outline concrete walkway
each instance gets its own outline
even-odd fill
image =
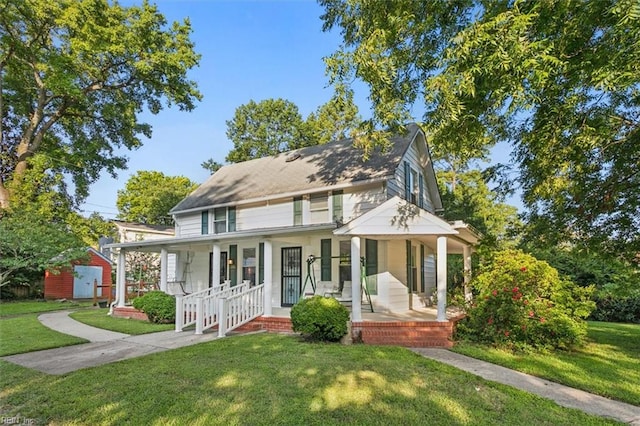
[[[553,382],[486,362],[455,353],[445,349],[415,348],[413,351],[433,360],[448,364],[481,377],[487,380],[505,384],[554,401],[561,406],[578,409],[587,413],[610,418],[635,426],[640,426],[640,407],[625,403],[612,400]]]
[[[201,335],[195,335],[193,331],[177,332],[173,330],[134,336],[92,327],[74,320],[68,316],[71,311],[58,311],[40,315],[38,318],[45,326],[62,333],[87,339],[89,343],[2,357],[2,359],[13,363],[49,374],[64,374],[84,368],[97,366],[154,353],[191,345],[217,339],[217,332],[208,332]]]

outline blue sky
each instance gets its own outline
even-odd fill
[[[153,126],[153,137],[143,141],[143,146],[135,151],[126,151],[125,155],[129,158],[128,169],[120,171],[117,180],[106,174],[90,188],[90,195],[81,207],[86,216],[95,210],[108,219],[115,218],[117,191],[124,188],[127,180],[139,170],[156,170],[170,176],[183,175],[199,184],[207,179],[210,173],[199,165],[210,158],[222,163],[233,145],[226,137],[226,121],[231,119],[237,107],[252,100],[257,101],[270,98],[284,98],[296,104],[304,118],[330,99],[333,90],[328,86],[323,58],[336,51],[341,41],[339,32],[323,33],[320,17],[324,10],[313,0],[233,1],[183,0],[157,0],[156,4],[169,22],[189,18],[193,29],[192,38],[196,46],[196,51],[202,55],[200,66],[189,73],[190,78],[196,81],[204,98],[192,112],[181,112],[176,108],[166,109],[156,116],[145,113],[141,118]],[[367,117],[369,108],[366,91],[356,91],[355,100],[362,116]]]

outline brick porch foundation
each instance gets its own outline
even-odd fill
[[[127,306],[123,307],[114,307],[113,310],[112,316],[118,318],[133,319],[145,321],[148,321],[148,318],[146,314],[138,310],[131,306]]]

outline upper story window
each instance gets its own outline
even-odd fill
[[[293,225],[296,226],[302,225],[303,221],[302,202],[302,197],[295,197],[293,200]]]
[[[220,208],[215,208],[213,221],[214,233],[219,234],[221,233],[232,232],[236,230],[236,212],[235,207],[224,207]]]
[[[310,217],[311,223],[324,223],[329,221],[328,211],[329,212],[328,193],[322,193],[318,194],[311,195],[310,200]]]
[[[410,166],[409,162],[404,161],[404,167],[405,199],[410,202],[419,206],[420,207],[424,207],[424,179],[422,173],[421,173]]]
[[[202,211],[201,214],[201,235],[205,235],[209,233],[209,216],[208,211]]]

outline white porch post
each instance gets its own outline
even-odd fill
[[[447,295],[447,237],[443,236],[439,236],[437,239],[437,321],[447,321],[446,314],[446,309],[447,303],[446,299]]]
[[[265,240],[264,243],[264,302],[264,316],[272,316],[272,310],[273,266],[273,254],[272,245],[271,241]]]
[[[464,287],[465,301],[469,302],[472,298],[472,293],[469,284],[471,276],[471,253],[470,246],[464,244],[463,249],[463,265],[464,271],[463,275]]]
[[[221,284],[220,280],[221,272],[221,265],[220,260],[221,252],[221,248],[219,244],[213,244],[212,251],[212,275],[213,273],[212,280],[212,284],[215,286]]]
[[[162,247],[160,254],[160,290],[166,293],[167,291],[167,285],[168,263],[168,252],[166,248]]]
[[[116,291],[117,307],[125,307],[126,289],[126,258],[125,260],[126,253],[125,249],[121,248],[118,255],[117,264]]]
[[[361,276],[360,253],[360,238],[354,235],[351,239],[351,254],[352,302],[352,321],[362,321],[361,302]]]

